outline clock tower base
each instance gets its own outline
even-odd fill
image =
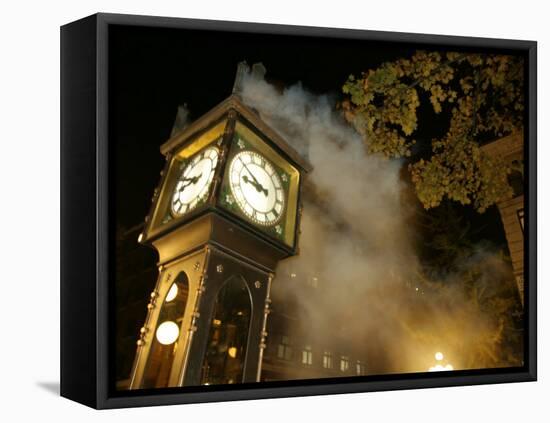
[[[270,305],[270,290],[274,267],[284,252],[271,247],[266,249],[267,243],[225,218],[213,213],[209,213],[152,242],[160,255],[159,274],[155,289],[151,294],[146,321],[141,331],[131,378],[130,389],[141,389],[218,384],[227,384],[259,381],[263,351],[267,334],[266,326]],[[180,329],[170,337],[169,327],[172,321]]]

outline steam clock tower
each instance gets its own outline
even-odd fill
[[[263,122],[256,112],[244,105],[237,94],[233,94],[160,147],[167,160],[159,186],[154,194],[152,207],[139,241],[156,249],[159,254],[157,283],[149,301],[147,316],[139,338],[130,384],[130,389],[140,389],[210,384],[226,384],[259,381],[270,303],[270,290],[275,268],[279,260],[296,254],[299,228],[300,189],[304,172],[311,170],[310,165],[274,131]]]

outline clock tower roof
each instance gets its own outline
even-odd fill
[[[196,134],[202,132],[221,119],[232,110],[236,112],[270,140],[274,145],[278,149],[292,162],[305,172],[309,172],[313,169],[312,165],[295,150],[287,141],[268,125],[264,122],[256,111],[245,105],[239,95],[234,93],[196,120],[179,132],[175,134],[167,141],[161,145],[160,150],[163,155],[168,155],[169,153],[182,146]]]

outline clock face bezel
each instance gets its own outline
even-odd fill
[[[216,205],[237,218],[245,224],[252,226],[259,235],[270,239],[278,243],[285,248],[295,248],[297,238],[298,208],[299,192],[301,180],[300,172],[293,162],[284,156],[275,143],[245,118],[239,116],[236,120],[232,133],[219,194],[216,199]],[[280,177],[283,190],[283,204],[281,216],[275,223],[267,225],[252,218],[250,213],[246,214],[238,203],[231,185],[231,176],[230,169],[235,157],[243,151],[251,151],[256,153],[269,163]],[[248,173],[244,172],[240,177],[241,181],[255,188],[259,181],[255,181]],[[247,175],[248,182],[244,182],[242,175]],[[259,192],[266,188],[260,183]]]
[[[238,151],[231,159],[228,172],[230,189],[238,206],[247,219],[261,226],[270,227],[280,222],[286,212],[286,194],[280,175],[270,160],[260,153],[251,149]]]
[[[222,142],[227,126],[228,121],[226,116],[222,116],[210,125],[192,133],[183,139],[180,145],[167,155],[167,160],[164,168],[161,172],[161,184],[154,196],[150,221],[146,226],[141,242],[146,243],[151,242],[164,234],[194,214],[199,213],[203,208],[213,204],[210,199],[216,173],[223,163]],[[218,152],[217,162],[213,176],[213,180],[207,184],[207,194],[203,196],[196,206],[180,215],[174,215],[171,211],[174,192],[182,174],[193,158],[210,148],[216,148]]]
[[[209,145],[198,152],[187,161],[182,163],[185,164],[181,170],[180,176],[176,178],[169,200],[169,211],[172,217],[176,219],[181,217],[196,209],[204,198],[209,194],[216,169],[220,161],[220,150],[214,145]],[[203,174],[193,176],[196,169],[201,169],[197,166],[206,161],[214,162],[207,171],[208,175],[205,179]],[[181,201],[181,197],[186,194],[185,189],[188,187],[192,189],[200,183],[202,184],[202,188],[187,201]],[[178,202],[186,208],[181,212],[174,210],[174,204]],[[210,152],[215,153],[213,158],[209,153],[207,158],[204,153]],[[179,195],[175,192],[181,187],[185,188],[180,191]],[[178,201],[174,201],[177,194],[179,196]],[[193,191],[186,191],[188,193]]]

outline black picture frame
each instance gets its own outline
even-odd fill
[[[532,41],[477,38],[343,29],[290,26],[99,13],[63,26],[61,32],[61,396],[98,409],[328,394],[532,381],[537,379],[537,305],[536,248],[537,242],[536,171],[537,43]],[[109,385],[110,359],[109,354],[110,272],[110,235],[113,230],[113,218],[110,213],[112,166],[109,159],[108,104],[109,83],[108,66],[109,29],[111,25],[212,30],[395,42],[409,42],[432,46],[510,50],[525,54],[527,70],[527,112],[525,130],[526,194],[524,231],[527,236],[525,248],[525,320],[526,330],[524,366],[520,368],[455,371],[452,375],[431,373],[389,375],[349,378],[243,384],[215,390],[173,388],[144,393],[125,392],[113,393]]]

